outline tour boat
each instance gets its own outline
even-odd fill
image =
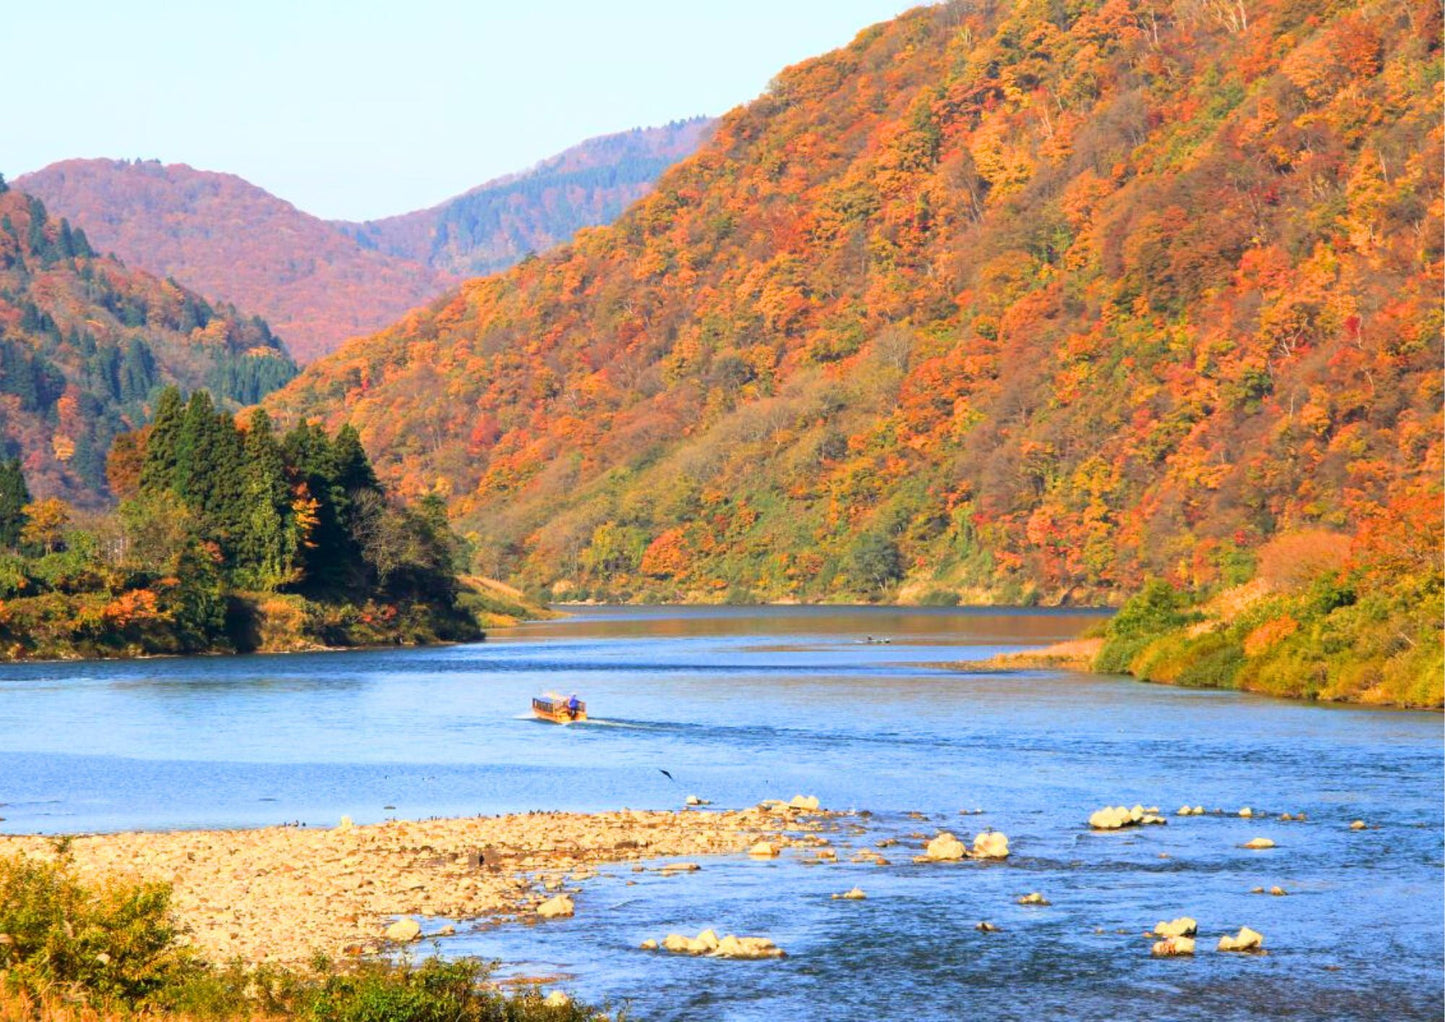
[[[532,712],[539,719],[561,724],[583,721],[587,720],[586,704],[579,700],[574,709],[569,704],[570,698],[556,693],[549,692],[532,699]]]

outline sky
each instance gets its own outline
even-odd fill
[[[759,95],[780,68],[847,43],[860,29],[918,5],[916,0],[612,0],[606,2],[458,0],[266,0],[166,2],[159,0],[24,0],[6,10],[6,80],[27,83],[13,95],[0,130],[0,171],[11,179],[61,159],[80,157],[155,159],[234,173],[320,217],[362,220],[424,208],[502,174],[517,171],[589,137],[701,114],[717,115]]]

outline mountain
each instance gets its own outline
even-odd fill
[[[380,328],[456,283],[461,274],[503,268],[569,237],[580,227],[607,222],[645,191],[666,167],[695,148],[711,122],[697,118],[652,129],[642,129],[587,141],[521,174],[493,182],[432,209],[367,224],[333,223],[314,217],[234,175],[197,170],[183,164],[99,159],[63,161],[18,178],[15,184],[85,229],[95,245],[145,270],[178,280],[201,293],[264,314],[302,364],[337,348],[345,339]]]
[[[0,181],[0,456],[21,458],[31,490],[38,496],[61,496],[79,504],[94,504],[106,492],[105,455],[114,436],[150,421],[154,397],[167,385],[209,389],[222,404],[233,409],[254,402],[295,375],[297,368],[263,319],[244,317],[229,305],[216,306],[181,285],[130,269],[114,258],[96,256],[85,233],[62,218],[53,220],[40,200]]]
[[[655,127],[592,138],[527,170],[492,181],[435,207],[377,221],[332,223],[367,247],[459,277],[483,275],[508,268],[529,254],[544,251],[567,240],[581,228],[610,223],[631,203],[645,195],[662,172],[697,149],[715,122],[702,116]]]
[[[1196,588],[1246,581],[1272,539],[1329,534],[1345,544],[1413,502],[1438,508],[1441,453],[1440,13],[1435,4],[1260,0],[1159,5],[1147,0],[1020,1],[921,8],[862,32],[848,47],[784,70],[764,97],[721,118],[707,143],[615,222],[496,276],[475,280],[319,362],[266,402],[277,413],[355,424],[383,476],[407,493],[440,492],[479,546],[483,571],[573,596],[660,599],[1119,601],[1153,576]]]
[[[200,293],[259,312],[284,336],[297,359],[305,362],[337,347],[345,338],[372,330],[436,294],[445,284],[426,267],[364,249],[337,229],[236,176],[151,161],[65,160],[17,179],[16,186],[40,197],[48,206],[84,227],[95,246],[153,273],[177,279]]]

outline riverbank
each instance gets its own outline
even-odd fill
[[[383,948],[387,925],[400,916],[477,920],[533,918],[540,902],[601,866],[645,860],[737,853],[764,839],[779,847],[803,841],[826,825],[827,813],[753,808],[739,811],[619,811],[589,814],[543,812],[502,816],[400,821],[325,829],[283,826],[248,830],[207,830],[102,834],[59,839],[34,835],[0,835],[0,856],[23,855],[49,859],[67,853],[81,878],[121,877],[167,883],[173,888],[173,908],[194,947],[210,962],[305,963],[317,952],[332,956],[370,954]]]

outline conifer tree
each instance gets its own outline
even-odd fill
[[[19,458],[10,458],[0,462],[0,545],[12,549],[19,543],[21,532],[28,519],[23,509],[31,500]]]
[[[256,410],[245,438],[241,501],[242,510],[237,547],[238,573],[244,582],[261,589],[273,589],[291,579],[298,540],[290,514],[290,504],[285,462],[268,415],[262,410]]]
[[[161,394],[158,400],[153,424],[147,442],[140,480],[141,489],[149,493],[176,489],[177,450],[185,414],[179,389],[170,385]]]

